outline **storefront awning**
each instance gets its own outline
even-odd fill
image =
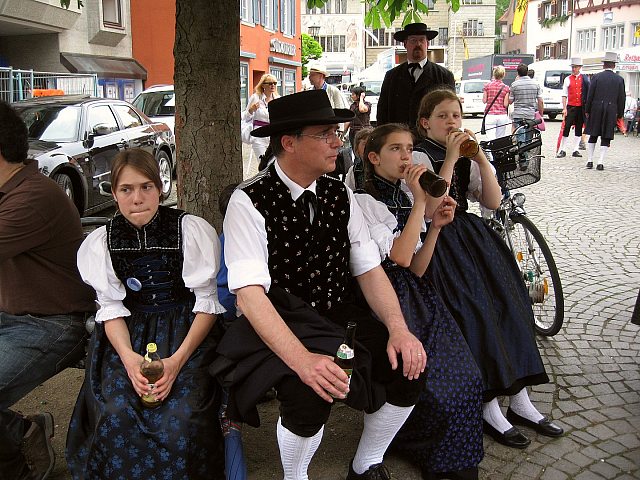
[[[135,60],[131,58],[106,57],[101,56],[65,53],[60,53],[61,63],[72,73],[96,74],[102,78],[122,78],[147,80],[147,71]]]

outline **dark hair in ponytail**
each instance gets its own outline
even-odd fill
[[[369,159],[369,153],[374,153],[379,154],[386,142],[389,135],[395,133],[402,132],[407,133],[413,137],[413,134],[407,125],[396,123],[389,123],[375,128],[369,135],[365,148],[363,161],[364,171],[364,185],[357,185],[356,188],[363,190],[379,201],[380,199],[380,194],[374,184],[373,179],[375,172],[374,166]]]

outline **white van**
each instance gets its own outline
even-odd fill
[[[173,85],[156,85],[148,88],[139,94],[132,103],[136,107],[148,116],[151,120],[165,123],[175,133],[175,102],[174,89]]]
[[[464,114],[470,114],[475,117],[479,114],[483,115],[486,106],[483,102],[483,91],[484,87],[490,80],[462,80],[455,83],[456,93],[462,104]]]
[[[571,74],[570,59],[552,59],[550,60],[544,60],[531,63],[528,68],[534,70],[534,78],[542,88],[542,96],[544,103],[544,113],[553,121],[557,116],[562,114],[563,107],[562,102],[562,90],[564,79]]]

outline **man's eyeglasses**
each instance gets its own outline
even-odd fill
[[[263,82],[263,85],[273,85],[271,86],[277,85],[277,82]]]
[[[344,132],[339,130],[335,130],[337,131],[320,134],[307,134],[301,133],[297,135],[302,136],[306,136],[325,141],[328,144],[330,144],[336,140],[336,138],[342,141],[343,140]]]

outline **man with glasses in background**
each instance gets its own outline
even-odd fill
[[[342,144],[338,125],[354,117],[349,109],[333,109],[324,90],[310,90],[278,98],[269,104],[270,124],[253,131],[254,136],[269,136],[276,161],[253,178],[240,185],[230,199],[224,223],[226,260],[229,290],[237,295],[237,305],[243,315],[235,320],[219,344],[220,361],[236,365],[227,412],[230,419],[256,426],[259,422],[255,406],[265,392],[275,386],[280,406],[277,434],[285,480],[307,480],[307,469],[320,442],[333,402],[337,399],[365,413],[363,434],[346,479],[391,479],[382,459],[389,444],[411,412],[419,396],[426,363],[426,353],[417,338],[409,332],[394,291],[380,264],[379,250],[370,237],[362,213],[352,193],[342,182],[324,175],[334,169],[337,153]],[[354,371],[351,378],[332,360],[344,338],[347,320],[357,322]],[[368,306],[356,302],[355,279]],[[211,373],[220,374],[215,362]]]
[[[451,71],[427,59],[428,43],[438,35],[437,31],[429,30],[425,23],[413,23],[406,25],[405,29],[394,32],[394,39],[403,43],[407,52],[407,61],[388,71],[383,82],[377,108],[377,125],[388,123],[403,123],[415,130],[418,111],[421,100],[425,94],[434,89],[443,87],[455,89],[454,77]]]

